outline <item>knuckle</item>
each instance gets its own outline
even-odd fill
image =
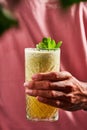
[[[66,71],[62,71],[63,74],[67,75],[68,78],[71,78],[72,76],[72,74],[70,72]]]
[[[32,93],[32,95],[35,95],[36,94],[36,90],[33,90]]]
[[[35,84],[35,81],[30,81],[29,84],[29,88],[34,88]]]
[[[52,88],[51,87],[51,85],[50,81],[46,81],[44,82],[43,80],[43,86],[48,89]]]
[[[67,72],[67,75],[71,77],[72,76],[70,72]]]
[[[66,84],[65,89],[69,92],[75,91],[73,89],[73,84],[74,83],[70,82]]]
[[[63,102],[57,101],[56,102],[56,103],[59,108],[63,108],[64,106]]]
[[[69,82],[68,86],[72,88],[73,87],[73,83],[71,82]]]
[[[35,96],[36,96],[40,93],[36,90],[33,90],[32,94]]]
[[[55,91],[51,91],[50,94],[50,95],[52,98],[56,97],[56,92]]]
[[[58,77],[58,73],[56,72],[51,72],[51,74],[53,78],[57,78]]]
[[[50,82],[49,81],[45,81],[45,84],[46,86],[50,86]]]
[[[75,101],[75,97],[71,94],[67,96],[68,101],[73,104]]]

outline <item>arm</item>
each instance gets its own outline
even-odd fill
[[[64,110],[70,111],[74,111],[83,109],[87,109],[87,83],[79,81],[68,72],[64,71],[58,73],[54,72],[43,74],[39,74],[35,75],[31,78],[34,80],[24,84],[26,92],[26,93],[32,96],[35,96],[39,101],[50,105],[53,106],[60,108]]]

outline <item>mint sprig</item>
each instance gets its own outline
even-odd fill
[[[53,38],[52,40],[49,36],[48,38],[44,37],[40,43],[36,45],[36,48],[39,49],[46,49],[50,50],[60,48],[62,44],[62,41],[59,41],[57,44],[56,42]]]

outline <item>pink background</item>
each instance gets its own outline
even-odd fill
[[[56,130],[86,130],[87,128],[87,112],[82,110],[81,111],[71,112],[64,111],[60,110],[60,117],[58,121],[54,122],[31,122],[26,119],[25,102],[25,96],[23,84],[25,75],[24,74],[24,48],[29,47],[35,47],[35,44],[39,42],[45,36],[49,36],[53,38],[57,41],[63,40],[63,44],[61,48],[61,70],[66,70],[68,71],[77,78],[82,81],[87,81],[87,25],[87,3],[83,3],[81,2],[80,4],[74,5],[66,11],[66,12],[62,10],[57,0],[52,0],[48,2],[45,1],[47,0],[23,0],[17,8],[16,7],[15,14],[20,22],[20,27],[17,29],[11,29],[3,35],[0,39],[0,130]]]

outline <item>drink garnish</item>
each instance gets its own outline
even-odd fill
[[[44,37],[41,42],[39,42],[36,46],[36,48],[40,50],[41,49],[42,50],[43,49],[54,50],[60,48],[62,44],[62,41],[60,41],[56,43],[57,42],[53,39],[49,37],[48,38]]]

